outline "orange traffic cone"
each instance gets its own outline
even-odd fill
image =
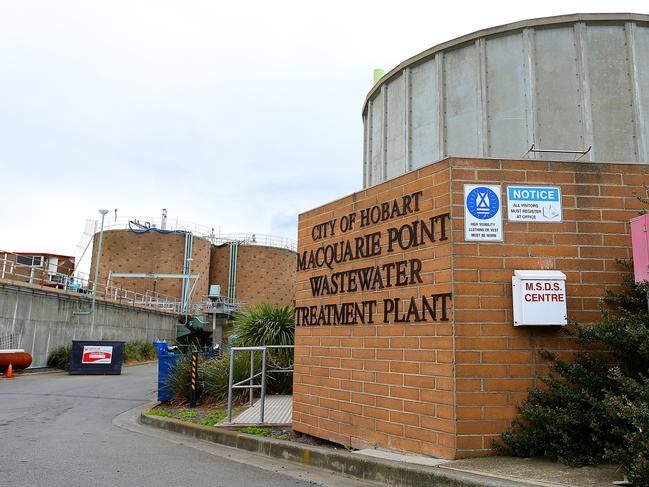
[[[9,364],[9,365],[6,372],[6,378],[12,378],[13,374],[13,371],[12,364]]]

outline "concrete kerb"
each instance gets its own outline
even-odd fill
[[[365,456],[308,445],[293,443],[282,440],[251,435],[228,429],[188,423],[177,419],[146,415],[142,413],[139,420],[143,424],[186,435],[199,439],[272,457],[287,461],[299,463],[361,479],[398,487],[420,487],[424,485],[434,487],[522,487],[530,484],[461,472],[445,470],[436,467],[424,466]]]

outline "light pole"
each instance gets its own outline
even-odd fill
[[[99,275],[99,267],[101,258],[101,254],[103,239],[103,233],[105,216],[109,211],[106,209],[100,209],[99,212],[102,216],[100,229],[98,246],[96,254],[95,272],[93,284],[93,289],[91,309],[89,311],[81,312],[73,312],[73,315],[87,315],[94,314],[97,291],[97,287]]]

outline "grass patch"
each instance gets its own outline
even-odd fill
[[[192,419],[197,417],[197,411],[187,410],[176,413],[176,417],[183,419]]]
[[[272,432],[271,428],[255,427],[245,427],[240,430],[241,432],[253,435],[266,437],[270,436]]]
[[[198,421],[199,424],[210,426],[214,426],[219,423],[226,419],[227,415],[227,409],[215,409],[209,413],[208,417],[204,420]]]
[[[161,409],[153,409],[151,410],[145,411],[146,416],[147,415],[158,416],[164,417],[171,418],[175,415],[172,412]]]

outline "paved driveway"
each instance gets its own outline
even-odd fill
[[[134,420],[140,412],[136,409],[155,398],[156,365],[124,367],[122,376],[72,376],[61,373],[18,376],[0,380],[0,486],[50,487],[93,486],[211,486],[293,486],[322,485],[358,487],[372,485],[299,465],[286,463],[135,424]]]

